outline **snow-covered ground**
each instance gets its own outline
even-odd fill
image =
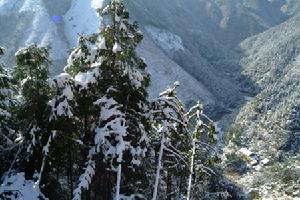
[[[184,101],[185,103],[190,104],[189,106],[199,100],[208,104],[215,104],[213,95],[209,92],[207,88],[197,81],[194,77],[189,74],[180,66],[163,53],[164,52],[158,48],[151,38],[146,33],[144,39],[141,45],[138,49],[138,53],[145,58],[146,62],[148,66],[147,71],[151,74],[150,93],[150,98],[156,98],[160,92],[164,90],[167,86],[171,86],[174,82],[178,81],[181,85],[178,89],[179,95]]]
[[[18,174],[13,174],[4,176],[2,184],[0,186],[0,194],[4,196],[0,196],[0,199],[21,200],[35,200],[39,199],[43,200],[47,200],[41,192],[38,184],[31,180],[25,180],[24,173],[16,173]]]
[[[41,46],[50,46],[51,44],[52,52],[50,49],[51,56],[57,59],[63,59],[67,56],[68,48],[67,44],[59,37],[59,33],[57,29],[57,26],[54,21],[52,21],[49,15],[42,2],[43,1],[37,1],[40,3],[36,3],[36,0],[26,0],[22,6],[19,11],[20,13],[24,13],[28,12],[33,14],[33,20],[29,27],[25,30],[24,37],[25,41],[24,44],[26,45],[32,43],[37,43]]]

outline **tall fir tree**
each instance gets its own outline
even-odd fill
[[[104,19],[99,32],[89,36],[81,36],[79,40],[79,46],[71,53],[65,71],[74,76],[75,84],[75,96],[77,104],[75,115],[78,116],[83,126],[82,131],[85,145],[91,146],[90,150],[86,154],[88,158],[86,164],[85,171],[80,178],[79,186],[74,192],[74,199],[80,199],[82,196],[82,189],[88,189],[88,187],[93,181],[94,174],[101,176],[104,174],[112,174],[107,181],[115,180],[109,193],[115,193],[117,200],[121,193],[125,195],[136,194],[140,194],[141,182],[136,180],[143,177],[141,165],[147,151],[148,139],[147,134],[150,128],[148,112],[148,105],[146,88],[149,81],[149,77],[144,70],[146,66],[143,59],[136,55],[135,49],[141,41],[143,37],[136,24],[129,21],[129,14],[121,1],[115,1],[111,0],[104,8],[98,10],[100,16]],[[95,191],[91,191],[87,196],[94,195]],[[126,181],[126,185],[121,183]]]
[[[79,164],[76,159],[75,155],[80,154],[80,146],[76,145],[78,140],[76,139],[77,137],[79,126],[78,121],[74,113],[75,104],[76,104],[74,97],[74,79],[68,74],[62,73],[48,80],[49,86],[51,90],[51,98],[48,104],[50,109],[48,122],[53,133],[51,135],[51,148],[49,152],[47,152],[48,162],[45,163],[48,170],[44,171],[44,175],[48,181],[45,185],[46,190],[43,191],[46,196],[50,198],[57,198],[58,195],[62,199],[66,198],[71,199],[73,190],[75,177],[74,174],[74,166]],[[61,183],[61,176],[67,177],[67,187],[63,186]],[[60,190],[70,190],[64,195],[58,194],[62,191]]]
[[[2,174],[10,168],[14,161],[14,155],[17,151],[17,144],[15,141],[18,136],[18,132],[16,129],[14,109],[15,109],[17,102],[15,97],[16,93],[16,82],[10,74],[3,64],[0,63],[0,158],[1,162],[0,167],[0,174]],[[4,55],[4,48],[0,48],[0,56]]]
[[[34,44],[20,49],[16,54],[16,65],[13,71],[14,78],[20,81],[20,94],[21,92],[20,106],[18,106],[18,117],[19,127],[22,132],[23,138],[23,154],[20,159],[25,162],[25,179],[33,179],[36,172],[39,173],[42,167],[43,153],[43,148],[48,142],[51,133],[48,122],[49,116],[49,109],[48,102],[50,98],[49,88],[47,80],[48,78],[48,68],[50,63],[48,50],[42,47],[38,47]],[[24,167],[21,164],[20,168]]]

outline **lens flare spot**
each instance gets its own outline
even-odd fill
[[[62,17],[57,15],[53,15],[55,16],[52,16],[52,21],[57,24],[61,22],[62,21]]]

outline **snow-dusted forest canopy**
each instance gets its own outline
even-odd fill
[[[0,200],[34,200],[39,199],[60,200],[151,200],[209,200],[262,199],[289,200],[300,199],[300,59],[300,1],[294,0],[91,0],[0,0]]]

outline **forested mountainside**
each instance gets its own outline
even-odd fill
[[[245,51],[245,55],[241,61],[244,75],[251,78],[258,88],[258,94],[252,99],[240,110],[235,122],[230,131],[228,138],[233,137],[237,146],[250,148],[264,159],[268,159],[267,165],[263,167],[255,169],[253,173],[247,173],[246,170],[241,174],[241,182],[247,183],[247,187],[260,188],[255,190],[263,193],[265,198],[267,197],[275,199],[280,198],[287,198],[295,192],[295,198],[299,196],[300,160],[299,154],[300,144],[300,84],[300,28],[300,23],[299,13],[285,22],[260,34],[247,39],[241,44],[241,48]],[[268,188],[272,188],[272,193]]]
[[[151,97],[155,97],[163,88],[177,80],[182,83],[178,93],[189,106],[200,99],[208,112],[218,123],[225,133],[226,141],[224,153],[228,158],[225,164],[228,177],[244,188],[247,193],[256,197],[278,199],[299,198],[299,192],[299,140],[300,108],[299,95],[299,80],[300,2],[296,0],[189,0],[132,0],[126,2],[132,18],[138,21],[144,34],[144,39],[138,50],[139,54],[146,59],[152,80],[149,91]],[[42,45],[51,45],[50,55],[55,67],[51,70],[54,75],[64,68],[69,50],[75,46],[79,33],[91,33],[97,31],[98,25],[97,17],[91,2],[83,0],[39,1],[29,0],[0,0],[0,44],[7,49],[4,59],[7,66],[13,66],[13,55],[17,49],[32,42]],[[267,163],[253,167],[235,154],[241,148],[248,148],[259,156],[259,160],[269,159]],[[59,16],[59,20],[54,20],[53,16]]]

